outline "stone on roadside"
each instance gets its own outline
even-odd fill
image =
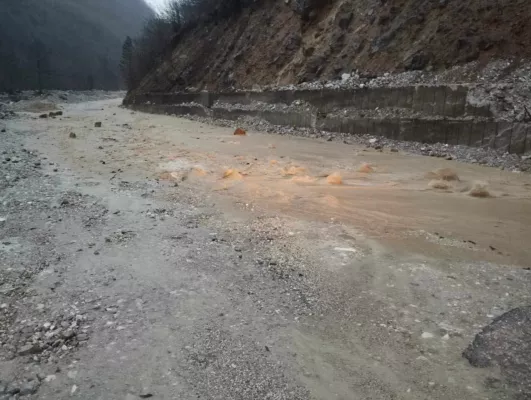
[[[371,164],[366,163],[362,163],[358,169],[357,168],[357,172],[364,173],[370,173],[375,171],[371,165]]]
[[[145,399],[153,397],[153,395],[151,391],[147,388],[143,388],[140,392],[138,396],[141,398]]]
[[[339,185],[343,184],[343,181],[341,176],[339,172],[335,172],[327,176],[326,180],[328,184]]]
[[[531,345],[531,306],[515,308],[494,319],[490,324],[483,328],[481,332],[477,334],[474,340],[462,354],[469,361],[472,366],[482,368],[495,367],[499,368],[507,383],[515,387],[522,395],[522,399],[531,397]]]
[[[491,195],[488,189],[489,186],[488,183],[480,181],[474,181],[468,193],[469,196],[481,198],[486,198],[491,197]]]
[[[234,135],[239,136],[246,136],[246,132],[245,130],[241,128],[237,128],[234,132],[233,136]]]
[[[20,387],[17,383],[13,382],[9,384],[8,384],[6,392],[8,393],[6,394],[12,394],[10,395],[18,394],[20,391]]]
[[[65,339],[69,339],[75,336],[75,332],[72,330],[71,329],[67,329],[61,333],[61,336]]]
[[[27,344],[18,349],[18,354],[21,356],[31,355],[40,353],[43,349],[37,344]]]
[[[78,334],[77,337],[78,341],[87,341],[88,339],[88,334],[84,333],[80,333],[82,334]]]
[[[36,393],[39,387],[39,383],[37,380],[33,380],[22,384],[19,394],[22,396],[24,396]]]
[[[433,334],[429,332],[423,332],[421,336],[422,339],[429,339],[434,338],[434,334]]]

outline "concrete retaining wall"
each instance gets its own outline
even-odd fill
[[[342,118],[317,118],[315,114],[308,112],[259,111],[251,110],[230,110],[223,108],[215,108],[209,109],[199,106],[190,106],[163,104],[135,104],[130,107],[140,111],[162,114],[194,115],[218,119],[237,120],[242,117],[252,117],[264,120],[274,125],[289,126],[300,128],[316,128],[324,131],[352,134],[370,134],[397,140],[414,141],[425,143],[445,143],[449,144],[491,148],[520,154],[531,151],[531,124],[514,123],[499,121],[478,121],[454,119],[380,119],[360,118],[356,119]]]
[[[491,111],[486,107],[478,107],[467,102],[468,87],[455,85],[456,86],[417,86],[393,88],[369,88],[345,90],[331,90],[333,89],[263,92],[241,92],[219,93],[202,92],[198,93],[148,93],[129,100],[129,104],[143,104],[147,102],[157,104],[170,104],[197,103],[209,108],[217,101],[228,104],[250,104],[256,101],[274,104],[290,104],[298,99],[313,105],[319,113],[326,114],[338,109],[347,108],[365,109],[386,108],[399,108],[417,111],[429,116],[443,116],[456,118],[470,116],[492,117]]]

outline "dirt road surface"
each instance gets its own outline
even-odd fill
[[[121,99],[59,105],[64,115],[53,118],[38,118],[38,114],[20,112],[16,118],[3,121],[0,145],[0,398],[78,399],[471,399],[529,399],[531,392],[528,382],[516,382],[508,366],[474,367],[461,355],[482,328],[507,311],[531,304],[531,180],[529,175],[383,150],[379,151],[317,140],[250,132],[245,136],[233,136],[233,130],[167,116],[142,114],[120,107]],[[490,197],[480,198],[469,195],[477,181],[487,182]],[[434,170],[452,168],[458,179],[439,181]]]

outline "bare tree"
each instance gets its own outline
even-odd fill
[[[120,64],[120,68],[122,75],[124,81],[128,90],[132,89],[134,85],[133,59],[133,53],[134,49],[133,44],[131,37],[127,36],[123,44],[122,49],[122,54]]]
[[[30,51],[29,58],[33,60],[35,67],[37,82],[37,88],[39,92],[42,92],[46,87],[51,73],[49,57],[49,52],[45,45],[38,39],[34,39],[30,47]]]

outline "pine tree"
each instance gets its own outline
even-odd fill
[[[127,90],[131,90],[134,84],[133,61],[133,42],[131,37],[127,36],[124,42],[122,49],[122,54],[120,64],[120,69],[124,80],[126,85]]]

